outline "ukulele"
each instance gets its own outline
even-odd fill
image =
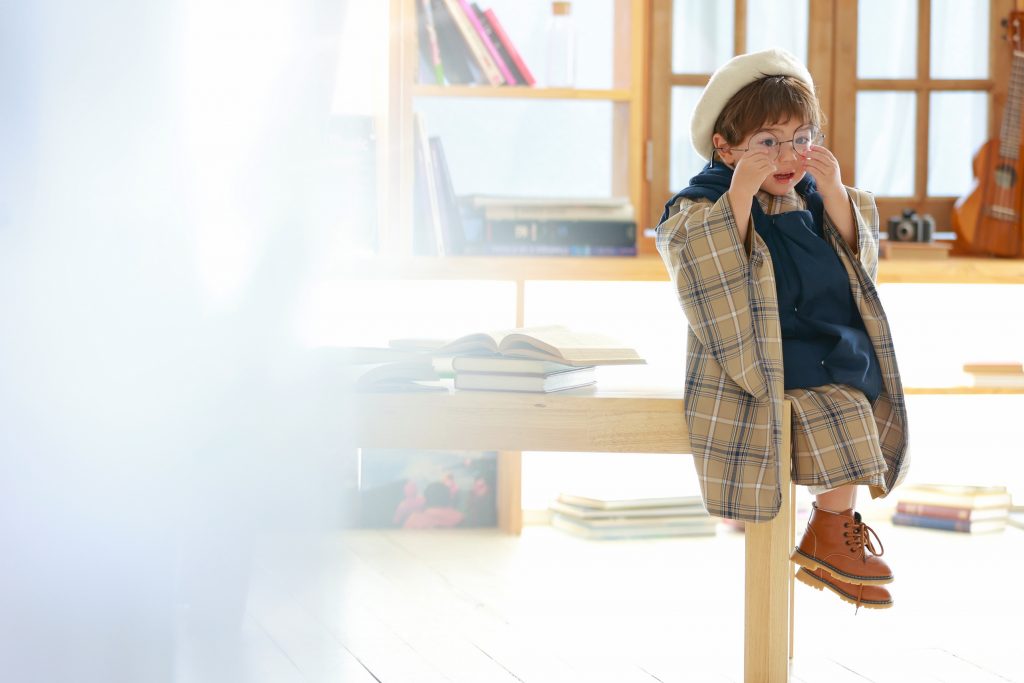
[[[951,214],[952,227],[956,233],[956,249],[960,252],[1009,257],[1022,256],[1021,180],[1024,173],[1021,144],[1021,105],[1024,98],[1024,51],[1022,35],[1024,28],[1024,11],[1013,11],[1003,23],[1008,29],[1007,38],[1012,47],[1012,64],[1008,96],[1003,114],[999,137],[991,139],[980,148],[973,160],[974,183],[969,193],[956,201]]]

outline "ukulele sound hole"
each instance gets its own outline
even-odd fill
[[[994,170],[994,178],[997,185],[1003,188],[1010,188],[1015,184],[1016,178],[1016,174],[1013,166],[1001,165]]]

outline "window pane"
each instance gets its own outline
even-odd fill
[[[683,189],[691,177],[698,173],[706,162],[692,149],[690,133],[690,121],[693,110],[702,91],[701,87],[674,87],[672,91],[672,121],[670,163],[670,188],[673,193]]]
[[[721,2],[717,0],[675,0],[673,8],[673,72],[678,73],[711,73],[733,55],[734,18],[734,2]]]
[[[917,0],[860,0],[858,6],[858,21],[857,72],[858,78],[917,78]]]
[[[912,196],[914,191],[916,94],[912,92],[857,92],[856,127],[856,186],[882,196]]]
[[[930,65],[932,77],[941,79],[962,78],[988,78],[989,36],[989,2],[985,0],[966,2],[959,0],[933,0],[931,22]],[[950,45],[956,45],[956,50],[948,49]]]
[[[932,92],[930,98],[928,184],[927,193],[931,196],[959,196],[966,193],[972,181],[972,160],[974,155],[987,138],[988,97],[986,92]]]
[[[752,52],[773,48],[782,48],[794,54],[803,64],[807,63],[808,24],[808,0],[748,0],[747,51]]]
[[[440,135],[456,193],[461,195],[474,193],[511,195],[605,197],[612,192],[612,102],[573,100],[509,100],[490,98],[443,98],[421,97],[416,99],[415,109],[423,114],[428,135]],[[530,160],[528,172],[524,172],[522,159]]]

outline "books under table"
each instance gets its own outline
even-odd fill
[[[908,526],[971,533],[979,533],[1003,530],[1007,524],[1011,502],[1011,496],[1004,486],[973,486],[930,484],[903,487],[892,519],[893,525]]]
[[[667,536],[715,535],[718,520],[708,515],[699,495],[652,495],[639,497],[628,495],[606,495],[592,492],[586,495],[563,492],[550,503],[552,525],[585,538],[643,538]]]

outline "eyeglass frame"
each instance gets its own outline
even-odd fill
[[[791,143],[793,148],[794,153],[799,155],[794,145],[795,137],[789,140],[781,141],[774,134],[766,130],[759,130],[749,136],[752,138],[756,135],[763,132],[774,138],[778,144],[778,150],[772,160],[779,158],[784,144]],[[813,136],[811,144],[816,144],[820,145],[826,138],[826,134],[819,128],[813,124],[809,124],[794,131],[794,134],[800,130],[807,128],[817,129],[817,135]],[[724,149],[745,152],[750,150],[749,146],[746,148],[739,148],[727,146],[713,147],[713,152],[718,152]],[[713,164],[713,155],[712,157],[712,166]]]

